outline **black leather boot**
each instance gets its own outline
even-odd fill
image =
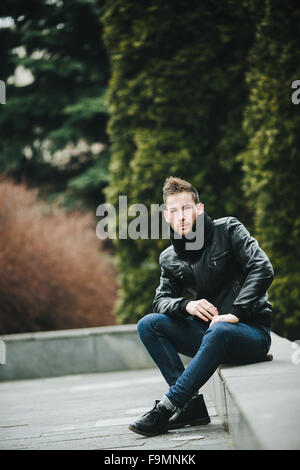
[[[148,412],[143,415],[139,418],[133,423],[129,425],[129,429],[134,432],[145,436],[149,437],[165,433],[168,429],[169,418],[171,417],[174,412],[168,410],[165,406],[161,404],[157,406],[160,400],[156,400],[152,409]]]
[[[186,403],[184,407],[177,410],[169,420],[168,426],[168,430],[175,429],[182,427],[186,425],[202,425],[210,423],[210,419],[204,399],[202,394],[193,397]]]

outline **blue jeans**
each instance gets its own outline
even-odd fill
[[[263,361],[268,352],[271,342],[270,331],[267,327],[258,324],[252,325],[240,322],[236,323],[218,322],[211,327],[205,321],[198,321],[191,317],[179,319],[170,317],[164,314],[151,313],[144,316],[137,324],[138,335],[170,387],[167,396],[176,407],[182,407],[207,381],[213,374],[220,364],[242,364]],[[178,353],[194,358],[185,369]]]

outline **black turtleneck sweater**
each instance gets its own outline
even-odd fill
[[[212,219],[204,209],[203,215],[202,213],[197,217],[204,217],[204,242],[202,248],[191,249],[187,250],[185,247],[185,243],[191,243],[195,240],[196,232],[194,237],[189,239],[184,236],[180,238],[174,238],[174,231],[172,227],[170,227],[170,238],[175,250],[179,257],[192,261],[198,259],[206,248],[211,242],[213,235],[214,227]],[[184,315],[189,316],[188,312],[186,310],[186,306],[190,301],[190,299],[184,298],[180,303],[180,309]],[[191,283],[190,287],[195,288],[195,281],[194,276],[192,273],[193,279],[191,279]],[[196,220],[193,225],[193,231],[195,231]]]

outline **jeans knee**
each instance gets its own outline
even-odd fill
[[[137,325],[137,329],[139,337],[141,338],[153,331],[153,328],[159,319],[160,315],[161,314],[154,313],[150,313],[148,314],[147,314],[138,321]]]
[[[219,338],[223,338],[226,336],[230,335],[232,325],[228,322],[220,321],[221,322],[217,322],[206,330],[206,336],[207,334],[211,336]]]

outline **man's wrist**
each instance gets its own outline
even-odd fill
[[[240,320],[238,316],[232,313],[230,313],[231,317],[233,317],[233,320],[237,322],[241,321]]]
[[[181,300],[180,305],[180,309],[182,313],[184,316],[188,316],[189,314],[189,313],[186,308],[190,301],[190,299],[185,299],[185,298]]]

